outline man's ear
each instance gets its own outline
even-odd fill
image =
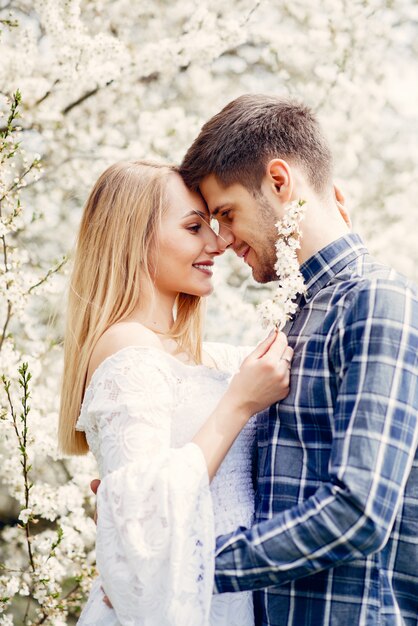
[[[282,204],[285,204],[289,202],[292,196],[293,188],[293,179],[291,169],[288,163],[281,159],[272,159],[268,164],[266,173],[270,184],[274,193],[275,193]]]
[[[338,186],[334,184],[334,191],[337,207],[342,217],[349,228],[352,228],[351,218],[350,220],[349,214],[345,206],[345,198],[341,190]]]

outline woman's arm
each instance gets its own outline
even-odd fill
[[[164,359],[160,359],[156,350],[142,350],[137,346],[121,351],[97,372],[90,390],[91,395],[82,420],[90,445],[101,458],[104,473],[97,497],[98,514],[96,552],[97,564],[104,586],[121,624],[127,624],[151,618],[161,625],[187,622],[207,624],[213,585],[214,524],[206,462],[200,449],[194,442],[177,449],[171,448],[171,422],[175,399],[174,393],[176,381]]]
[[[232,379],[227,391],[220,401],[217,407],[194,438],[193,442],[201,448],[207,464],[210,481],[212,479],[234,441],[251,416],[288,395],[290,380],[290,370],[289,366],[293,353],[292,349],[288,347],[286,338],[283,333],[274,333],[256,347],[244,360],[239,371]]]

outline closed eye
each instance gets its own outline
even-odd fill
[[[201,229],[201,225],[200,223],[198,224],[191,225],[187,227],[188,230],[194,232],[192,233],[197,233]]]

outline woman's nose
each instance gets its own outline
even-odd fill
[[[219,224],[219,231],[217,236],[218,244],[219,249],[223,252],[229,247],[233,244],[235,239],[231,229],[223,224]]]
[[[206,237],[205,246],[206,252],[212,255],[219,255],[224,252],[224,248],[221,247],[219,243],[219,238],[218,234],[211,229],[207,229],[209,230],[205,233]]]

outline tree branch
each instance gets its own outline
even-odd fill
[[[62,111],[62,115],[67,115],[70,111],[84,102],[88,99],[96,94],[101,89],[100,85],[95,88],[87,92],[75,101],[66,106]],[[106,88],[113,83],[113,79],[104,84]]]
[[[5,321],[3,325],[2,332],[0,340],[0,351],[1,351],[5,339],[8,326],[9,323],[11,318],[12,308],[10,301],[8,301],[7,306],[7,310],[6,317]]]
[[[31,172],[33,168],[38,166],[39,162],[36,158],[30,165],[27,169],[22,172],[13,183],[4,193],[2,197],[0,199],[0,203],[12,192],[17,188],[18,188],[20,184],[27,175]]]
[[[50,276],[58,272],[66,263],[69,257],[65,256],[64,256],[62,260],[54,267],[49,269],[45,275],[45,276],[40,279],[37,283],[33,285],[28,289],[27,294],[31,294],[35,289],[46,282]]]
[[[53,91],[53,88],[61,81],[58,79],[56,79],[52,85],[44,95],[35,102],[35,106],[37,106],[43,102],[50,96]]]

